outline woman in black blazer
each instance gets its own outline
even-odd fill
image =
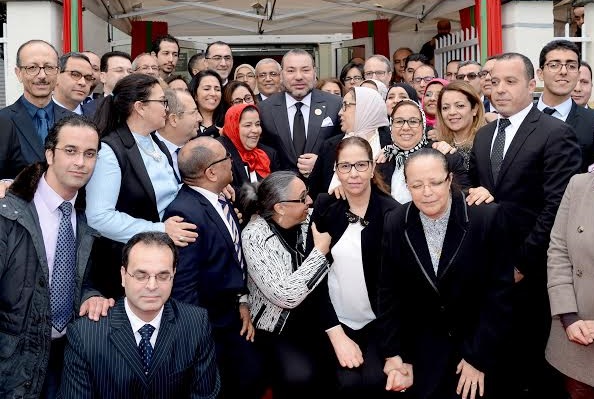
[[[384,333],[383,355],[387,359],[384,368],[388,373],[388,387],[399,392],[412,384],[409,392],[414,399],[447,399],[473,397],[486,393],[491,396],[496,385],[492,378],[504,338],[511,325],[511,301],[510,294],[513,284],[513,267],[502,259],[505,249],[500,246],[502,233],[499,227],[497,205],[490,204],[468,207],[462,192],[451,188],[453,175],[445,156],[437,150],[427,148],[414,153],[406,161],[404,166],[407,186],[412,195],[412,202],[388,214],[384,225],[382,265],[379,281],[379,319]],[[413,373],[405,376],[400,373],[404,363],[412,366]]]
[[[366,139],[358,137],[349,137],[340,142],[337,149],[336,168],[338,177],[346,195],[346,200],[338,199],[325,193],[319,195],[315,203],[312,218],[319,231],[328,232],[332,237],[330,254],[332,262],[325,286],[320,285],[322,320],[334,353],[335,368],[340,398],[380,397],[385,394],[385,376],[382,370],[384,360],[380,355],[378,344],[382,335],[375,320],[378,313],[377,290],[381,248],[381,239],[385,213],[400,206],[383,190],[384,186],[375,169],[371,147]]]
[[[231,106],[225,116],[225,122],[222,136],[218,138],[232,158],[233,186],[235,193],[239,192],[244,183],[254,183],[263,179],[280,168],[276,150],[264,145],[259,142],[262,131],[259,110],[254,104],[239,104]]]

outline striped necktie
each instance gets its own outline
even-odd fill
[[[231,229],[231,234],[234,244],[236,256],[242,270],[245,270],[244,260],[243,259],[242,250],[239,232],[238,228],[232,216],[231,212],[233,212],[228,202],[225,197],[221,194],[218,199],[219,203],[222,207],[223,213]]]

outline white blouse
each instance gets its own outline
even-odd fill
[[[397,201],[402,204],[412,201],[411,195],[406,185],[405,180],[404,173],[404,169],[403,167],[399,169],[397,168],[395,169],[391,178],[391,196]]]

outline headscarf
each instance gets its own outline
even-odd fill
[[[395,157],[396,169],[400,169],[410,154],[418,150],[427,146],[428,142],[426,132],[425,132],[427,123],[426,120],[426,116],[421,106],[415,101],[408,99],[402,99],[396,106],[402,106],[402,104],[409,104],[414,106],[420,110],[422,134],[421,139],[417,145],[410,149],[406,150],[401,149],[396,143],[384,147],[383,151],[388,161]]]
[[[408,95],[410,99],[418,103],[419,103],[418,95],[416,91],[412,86],[407,83],[403,82],[395,82],[390,88],[390,89],[394,87],[399,87],[403,88]],[[388,94],[389,92],[391,90],[388,90]]]
[[[424,110],[425,107],[424,100],[427,90],[431,85],[436,83],[440,84],[444,87],[446,87],[449,83],[450,82],[446,80],[441,78],[433,78],[427,85],[423,94],[423,98],[421,100],[421,105]],[[437,122],[437,117],[434,115],[433,117],[428,115],[426,115],[426,121],[427,125],[434,126]]]
[[[357,136],[365,138],[371,133],[376,131],[380,127],[389,125],[388,119],[385,112],[385,104],[378,92],[373,89],[366,87],[354,87],[356,105],[353,132],[348,132],[344,137]]]
[[[229,138],[239,153],[242,159],[248,166],[249,170],[254,171],[261,177],[267,177],[270,173],[270,160],[265,151],[257,147],[252,150],[247,150],[241,142],[239,132],[240,119],[245,109],[249,107],[259,113],[258,108],[253,104],[247,104],[244,103],[231,106],[225,114],[225,121],[223,129],[224,135]]]
[[[379,80],[375,79],[367,79],[362,82],[360,86],[365,83],[370,81],[374,83],[377,88],[377,90],[381,96],[384,100],[384,102],[387,96],[388,90],[388,89],[384,83]]]
[[[249,64],[242,64],[238,66],[237,66],[234,72],[234,76],[233,80],[237,80],[237,74],[239,69],[244,68],[248,68],[254,75],[255,77],[256,73],[255,68]],[[257,84],[256,84],[254,88],[251,90],[255,93],[253,94],[259,94]]]

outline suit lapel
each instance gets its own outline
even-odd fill
[[[462,196],[462,201],[459,206],[459,196],[452,196],[452,201],[451,210],[445,237],[444,240],[437,273],[437,278],[441,279],[449,269],[456,257],[460,248],[462,245],[466,235],[468,219],[464,196]]]
[[[305,149],[305,153],[313,152],[313,148],[314,148],[318,139],[322,123],[327,114],[326,101],[319,99],[315,89],[312,92],[311,97],[308,126],[307,133],[307,137]]]
[[[485,188],[488,188],[492,193],[492,189],[495,187],[495,183],[493,179],[491,161],[491,145],[495,131],[497,127],[497,123],[493,123],[493,127],[481,133],[480,139],[475,140],[473,151],[475,151],[476,157],[478,161],[482,159],[487,160],[488,165],[488,169],[486,172],[490,186]]]
[[[175,316],[170,302],[168,300],[164,306],[162,317],[155,345],[147,378],[151,381],[154,377],[154,375],[160,371],[164,362],[170,359],[171,353],[171,348],[173,343],[173,339],[175,331]]]
[[[439,293],[436,283],[436,277],[433,268],[430,255],[418,210],[411,201],[408,206],[405,222],[405,236],[407,243],[415,257],[418,266],[428,282],[437,293]]]
[[[15,113],[11,116],[15,126],[15,128],[19,131],[21,136],[26,140],[39,158],[40,159],[45,159],[43,144],[40,137],[37,134],[37,128],[34,122],[34,119],[30,117],[25,107],[21,104],[20,99],[14,103],[12,111]]]
[[[134,336],[131,325],[124,308],[124,300],[122,299],[109,311],[108,316],[110,319],[110,324],[109,339],[128,364],[133,373],[137,374],[140,380],[146,384],[147,378],[144,372],[140,354]]]
[[[283,151],[296,161],[298,156],[295,152],[291,136],[290,128],[286,104],[285,94],[281,93],[277,98],[277,102],[274,104],[273,115],[274,123],[280,139],[285,148]]]
[[[54,124],[56,123],[65,117],[69,115],[74,114],[74,112],[68,110],[54,103]]]

